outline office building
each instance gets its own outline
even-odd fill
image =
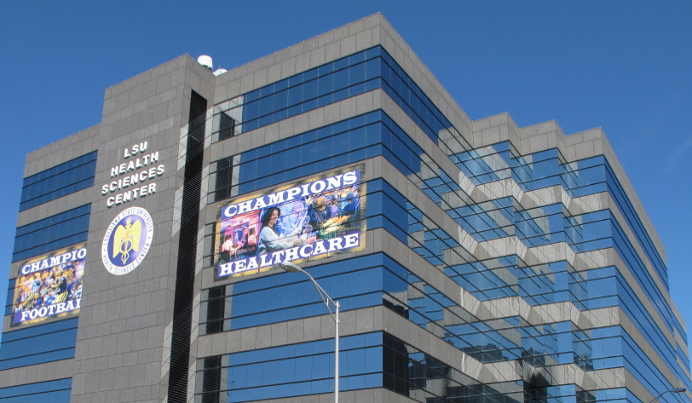
[[[302,266],[339,305],[339,398],[344,402],[649,402],[663,392],[660,401],[690,401],[690,394],[669,391],[691,387],[685,325],[670,297],[664,248],[601,129],[564,135],[555,121],[519,128],[507,113],[471,121],[382,15],[374,15],[226,72],[214,72],[186,54],[106,90],[101,123],[27,155],[0,351],[0,402],[333,402],[335,324],[314,284],[304,273],[285,272],[280,263]]]

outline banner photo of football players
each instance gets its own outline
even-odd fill
[[[330,172],[304,180],[237,199],[220,206],[216,228],[215,250],[216,278],[238,276],[265,271],[280,263],[293,262],[330,256],[339,252],[361,250],[365,248],[365,196],[364,165]]]
[[[82,293],[82,285],[86,254],[86,243],[77,245],[35,258],[22,263],[19,268],[19,272],[15,282],[14,298],[12,306],[13,310],[11,326],[25,325],[40,322],[50,318],[73,316],[79,313]]]

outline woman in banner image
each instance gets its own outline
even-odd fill
[[[284,238],[280,238],[275,229],[276,225],[281,213],[280,209],[276,207],[271,207],[266,210],[261,219],[262,225],[262,229],[260,233],[260,239],[258,251],[258,254],[268,253],[293,247],[300,244],[301,240],[292,234],[289,236]]]

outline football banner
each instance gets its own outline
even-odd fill
[[[68,248],[57,251],[23,262],[20,266],[18,275],[15,280],[14,295],[12,306],[13,310],[11,326],[21,325],[40,322],[48,318],[63,317],[75,315],[79,312],[81,301],[83,276],[86,256],[86,244],[82,243]]]
[[[265,271],[280,263],[314,259],[328,256],[340,252],[361,250],[365,248],[365,209],[366,205],[364,173],[364,165],[359,165],[351,168],[329,172],[287,185],[235,199],[219,207],[215,244],[216,277],[237,276]]]

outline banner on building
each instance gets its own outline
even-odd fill
[[[365,219],[366,196],[363,164],[353,167],[331,172],[234,200],[219,207],[215,245],[216,278],[262,272],[282,262],[295,262],[329,256],[340,252],[361,250],[365,248]]]
[[[18,275],[15,281],[11,327],[15,326],[41,322],[48,318],[65,317],[78,314],[81,302],[83,277],[86,255],[86,244],[82,243],[74,246],[47,254],[24,262],[20,265]]]

